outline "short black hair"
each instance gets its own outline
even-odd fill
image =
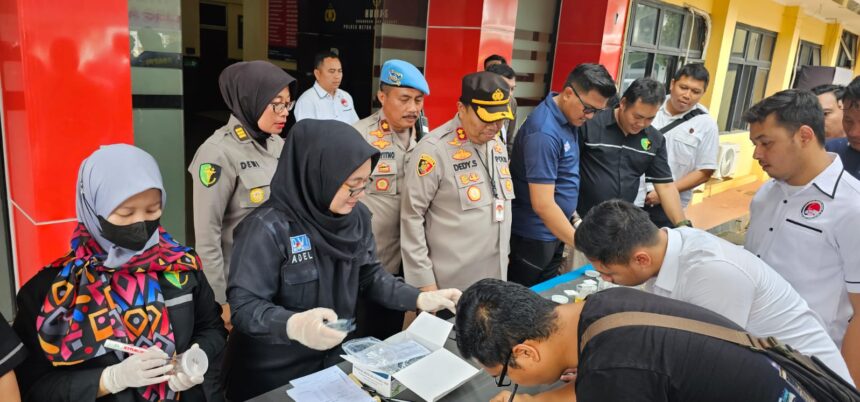
[[[317,53],[314,58],[314,68],[319,69],[323,64],[325,59],[330,58],[334,58],[340,60],[339,55],[331,50],[322,51]]]
[[[494,73],[499,75],[508,79],[515,79],[516,74],[512,67],[506,64],[495,64],[488,67],[486,71]]]
[[[614,81],[612,77],[603,65],[590,63],[582,63],[575,67],[568,76],[564,86],[569,86],[573,87],[583,96],[588,92],[595,89],[600,95],[606,98],[610,98],[617,93]]]
[[[829,84],[825,84],[819,85],[810,90],[817,96],[828,93],[833,93],[834,97],[838,100],[842,100],[843,96],[845,92],[845,87],[841,85]]]
[[[575,232],[575,247],[588,258],[609,264],[626,264],[632,256],[634,249],[645,246],[653,246],[659,239],[659,229],[650,219],[648,213],[629,202],[617,199],[612,199],[604,202],[590,209]]]
[[[632,105],[638,100],[645,104],[654,105],[662,105],[665,100],[665,85],[662,83],[650,77],[642,77],[635,79],[625,91],[622,96],[622,100],[625,105]]]
[[[492,61],[498,61],[502,64],[508,65],[507,64],[507,60],[502,56],[497,54],[493,54],[485,58],[485,59],[483,63],[485,70],[487,70],[487,63],[491,62]]]
[[[845,108],[860,108],[860,76],[857,76],[845,87],[843,95],[841,99]]]
[[[807,90],[795,89],[786,89],[760,101],[744,113],[743,118],[748,123],[760,123],[765,121],[769,115],[773,115],[778,125],[786,129],[792,134],[804,125],[808,126],[812,129],[819,144],[823,146],[825,142],[823,110],[816,95]]]
[[[545,340],[557,329],[555,303],[542,297],[530,289],[519,284],[493,279],[482,279],[471,286],[464,292],[458,302],[456,319],[457,345],[460,353],[465,359],[476,358],[483,366],[491,367],[504,364],[514,346],[527,340]],[[513,359],[509,366],[517,367]]]
[[[709,82],[709,71],[705,68],[703,63],[688,63],[676,72],[673,78],[676,82],[685,76],[691,78],[695,80],[704,82],[705,89],[707,89]]]

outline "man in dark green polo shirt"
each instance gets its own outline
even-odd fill
[[[600,111],[581,128],[579,139],[581,180],[577,212],[582,217],[594,206],[604,201],[617,198],[633,202],[637,196],[640,177],[644,174],[647,182],[652,183],[661,200],[663,208],[670,221],[677,225],[690,224],[684,216],[678,191],[673,182],[673,177],[668,163],[665,137],[650,125],[665,99],[665,86],[652,78],[639,78],[632,83],[624,93],[617,108]]]

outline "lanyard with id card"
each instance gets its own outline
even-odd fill
[[[489,169],[481,153],[474,144],[472,144],[478,157],[488,176],[489,183],[492,191],[494,201],[493,208],[494,206],[493,213],[494,222],[504,222],[505,218],[505,200],[499,198],[495,180],[493,167],[494,163],[492,156],[489,157],[490,163]],[[489,151],[490,149],[489,144],[484,144],[485,150]]]

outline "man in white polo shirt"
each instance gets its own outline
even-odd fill
[[[339,89],[343,76],[341,61],[336,53],[329,51],[325,51],[317,54],[314,61],[314,73],[316,81],[312,87],[304,92],[298,99],[295,108],[294,114],[297,122],[303,119],[338,120],[350,124],[356,123],[359,119],[354,107],[353,99],[346,91]]]
[[[682,208],[686,208],[692,197],[692,189],[709,180],[717,166],[719,135],[716,121],[708,114],[708,110],[699,103],[709,84],[709,73],[701,63],[691,63],[683,66],[675,75],[670,84],[670,94],[659,110],[651,125],[660,131],[666,140],[668,161],[674,179],[674,183],[680,194]],[[640,181],[640,189],[635,204],[646,210],[655,224],[661,227],[673,227],[674,225],[666,216],[660,203],[660,199],[652,184],[645,183],[644,176]]]
[[[848,369],[838,349],[820,322],[818,317],[790,284],[764,262],[742,248],[701,230],[690,228],[660,229],[651,222],[647,213],[630,203],[620,200],[610,200],[593,207],[584,218],[575,234],[575,246],[590,260],[594,267],[606,280],[625,286],[637,286],[645,283],[644,290],[662,296],[683,301],[709,309],[724,316],[758,337],[774,337],[806,354],[816,356],[835,372],[851,383]]]
[[[748,110],[743,117],[750,125],[750,138],[755,147],[753,156],[772,178],[759,189],[750,206],[750,222],[745,247],[766,262],[785,278],[820,316],[831,337],[840,348],[856,383],[860,378],[860,321],[854,312],[860,311],[860,200],[860,182],[845,171],[838,155],[825,152],[823,112],[816,96],[809,91],[785,90],[763,100]]]

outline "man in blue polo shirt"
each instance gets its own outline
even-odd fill
[[[514,142],[510,168],[516,197],[512,203],[512,230],[508,272],[508,280],[528,286],[550,279],[558,274],[565,243],[573,246],[574,228],[569,219],[576,209],[579,192],[579,168],[578,127],[593,117],[594,113],[606,107],[607,100],[616,94],[615,83],[604,66],[596,64],[580,64],[569,75],[560,94],[551,92],[522,125]]]
[[[843,111],[842,122],[846,137],[827,140],[826,145],[826,150],[838,154],[846,171],[856,178],[860,180],[860,77],[856,77],[845,89],[842,99]]]

